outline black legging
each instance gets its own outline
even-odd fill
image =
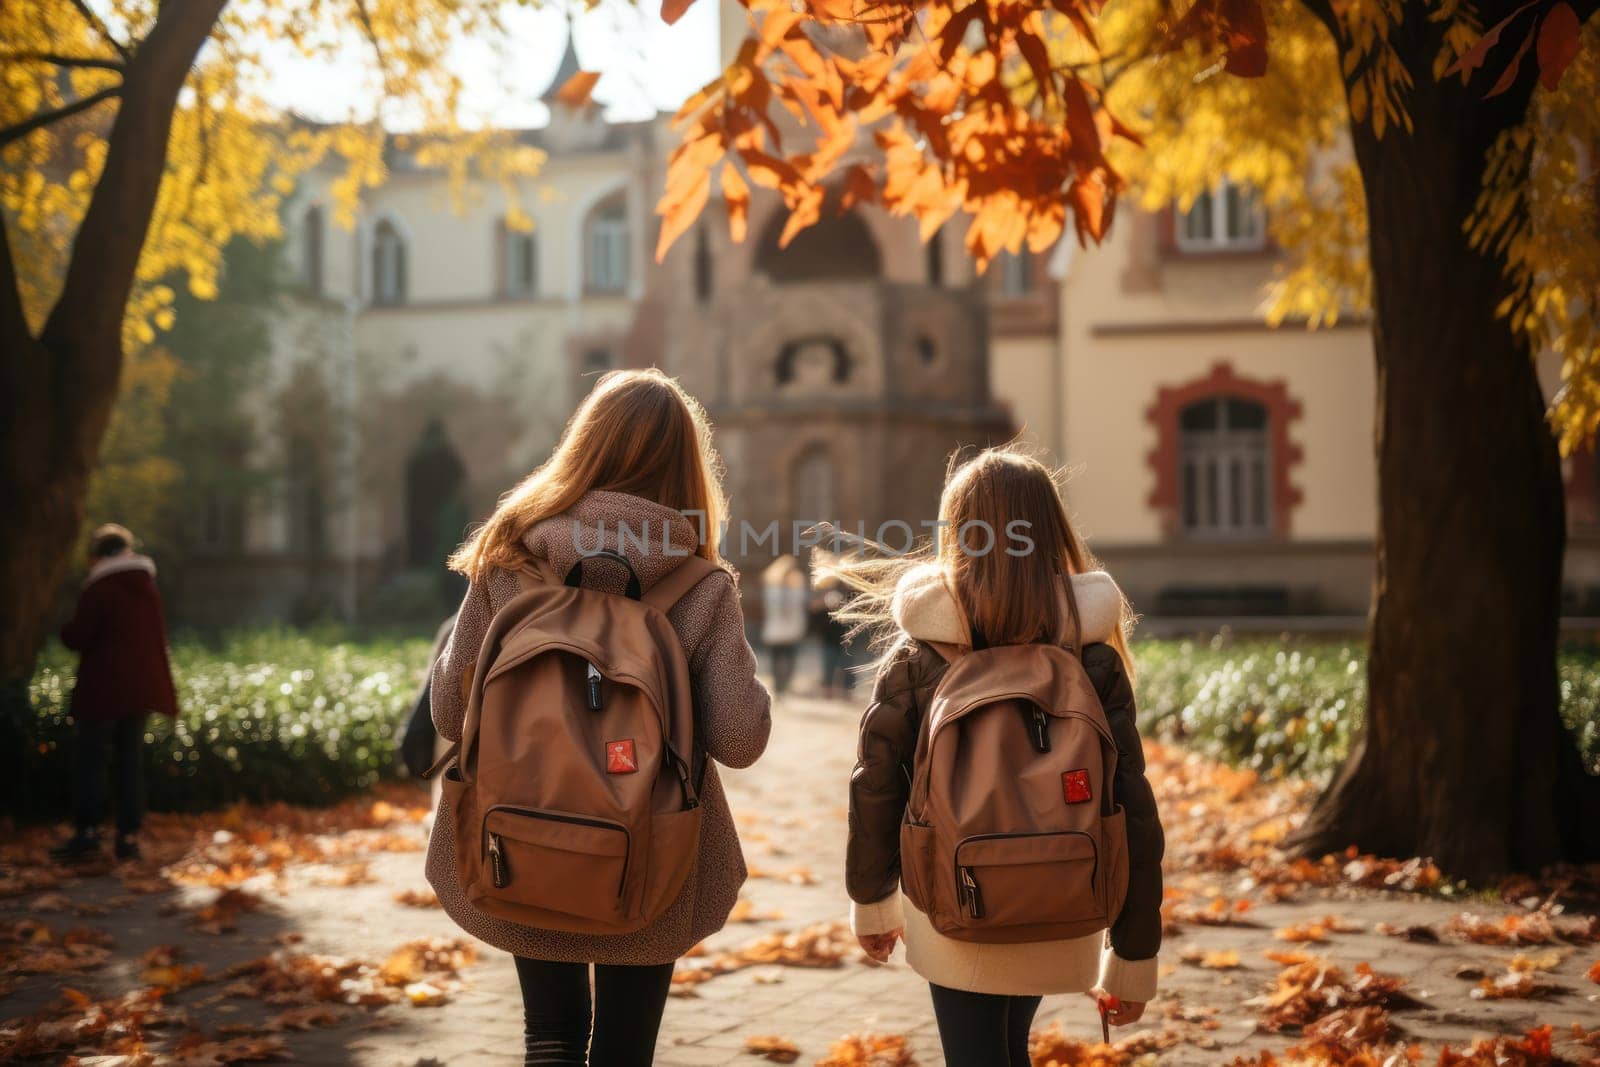
[[[977,993],[953,989],[930,983],[934,1011],[947,1067],[1029,1067],[1028,1039],[1033,1020],[1041,1001],[1040,996],[1011,996]]]
[[[651,966],[594,965],[594,1003],[591,1015],[589,964],[541,961],[517,957],[515,963],[524,1003],[525,1067],[536,1065],[592,1065],[596,1067],[647,1067],[651,1065],[674,965],[670,963]]]

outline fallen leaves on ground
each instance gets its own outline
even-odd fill
[[[177,959],[182,953],[181,947],[176,945],[165,945],[150,949],[142,956],[140,980],[147,985],[170,991],[175,991],[206,981],[206,970],[202,964],[180,964]]]
[[[1240,954],[1234,950],[1218,950],[1206,951],[1195,948],[1184,952],[1180,958],[1187,962],[1195,964],[1204,969],[1217,970],[1231,970],[1241,966]]]
[[[741,897],[736,902],[728,917],[728,923],[751,923],[780,920],[783,918],[783,913],[776,909],[771,909],[761,912],[757,912],[754,905],[750,900]]]
[[[31,918],[0,923],[0,969],[9,974],[42,975],[83,972],[101,967],[110,957],[113,941],[106,932],[86,927],[77,927],[59,932],[46,923]]]
[[[1305,942],[1320,943],[1327,941],[1329,933],[1344,932],[1359,932],[1362,926],[1335,915],[1328,915],[1318,920],[1293,925],[1275,930],[1273,935],[1276,939],[1291,942]]]
[[[776,1063],[793,1063],[798,1060],[800,1053],[799,1046],[792,1041],[775,1035],[759,1035],[746,1038],[743,1047],[746,1052]]]
[[[824,1056],[816,1062],[816,1067],[915,1067],[916,1062],[910,1051],[907,1039],[901,1035],[866,1034],[862,1035],[851,1034],[833,1042]]]
[[[1441,937],[1434,928],[1425,924],[1414,924],[1402,927],[1384,922],[1380,922],[1374,925],[1374,932],[1384,936],[1395,937],[1418,943],[1438,943]]]
[[[819,880],[806,866],[796,866],[784,871],[776,871],[753,864],[748,867],[747,877],[751,879],[768,879],[782,881],[794,885],[809,886],[816,885]]]
[[[441,906],[435,891],[430,888],[426,889],[411,889],[398,892],[393,895],[395,902],[407,907],[420,908],[437,908]]]
[[[283,950],[229,968],[227,977],[237,980],[225,990],[229,995],[258,998],[271,1005],[288,1006],[322,1003],[375,1007],[404,1000],[415,1006],[436,1006],[446,1002],[450,994],[459,988],[458,972],[476,962],[478,949],[463,939],[433,938],[408,943],[395,950],[381,965],[357,959],[297,953]]]
[[[1465,1052],[1457,1052],[1448,1047],[1442,1050],[1438,1061],[1439,1067],[1553,1067],[1570,1062],[1556,1057],[1553,1047],[1553,1027],[1546,1025],[1528,1031],[1519,1038],[1501,1037],[1476,1039]]]
[[[148,1031],[189,1026],[188,1015],[167,1003],[165,991],[151,987],[100,1001],[69,987],[58,1002],[32,1015],[9,1019],[0,1024],[0,1062],[78,1050],[91,1046],[98,1054],[126,1057],[129,1064],[141,1066],[155,1061],[147,1045]]]
[[[1510,960],[1504,973],[1495,976],[1483,975],[1470,993],[1471,998],[1481,1000],[1524,999],[1546,997],[1563,991],[1562,986],[1541,979],[1540,975],[1559,966],[1567,955],[1559,950],[1551,950],[1533,955],[1518,954]]]
[[[847,959],[859,958],[861,954],[846,922],[832,921],[812,925],[799,931],[767,934],[731,951],[697,956],[699,962],[677,969],[672,978],[674,996],[693,996],[692,987],[715,977],[755,966],[768,964],[793,967],[828,968],[841,966]]]
[[[1059,1022],[1053,1022],[1048,1027],[1031,1032],[1029,1040],[1030,1058],[1035,1067],[1119,1067],[1145,1061],[1148,1057],[1174,1047],[1183,1040],[1174,1029],[1143,1029],[1110,1044],[1094,1041],[1081,1041],[1069,1035]]]
[[[1546,944],[1556,940],[1556,931],[1548,915],[1542,912],[1523,914],[1511,914],[1498,919],[1480,916],[1469,912],[1463,912],[1452,918],[1446,926],[1446,933],[1479,944]]]
[[[228,888],[220,891],[214,900],[197,911],[194,916],[194,928],[209,934],[218,935],[236,930],[239,915],[244,912],[258,910],[264,902],[259,895],[237,888]]]
[[[1328,1015],[1346,1008],[1374,1005],[1389,1009],[1415,1006],[1416,1002],[1400,990],[1404,980],[1375,972],[1366,962],[1358,963],[1351,973],[1318,957],[1297,958],[1290,956],[1278,956],[1280,963],[1288,959],[1269,990],[1245,1004],[1262,1009],[1256,1026],[1263,1032],[1277,1032],[1287,1028],[1305,1027]]]

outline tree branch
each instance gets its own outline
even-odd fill
[[[15,360],[22,360],[25,346],[21,343],[31,337],[26,319],[13,257],[10,246],[4,213],[0,211],[0,340],[4,345],[5,357],[0,362],[0,381],[9,381],[8,365]]]
[[[1328,29],[1337,45],[1342,41],[1342,27],[1331,0],[1301,0],[1303,6],[1320,22]]]
[[[131,50],[112,35],[109,29],[99,17],[88,6],[86,0],[72,0],[74,6],[89,25],[105,39],[121,56],[125,61],[131,58],[132,54]]]
[[[63,431],[76,439],[63,445],[92,463],[108,421],[122,364],[121,330],[126,305],[166,165],[166,149],[178,96],[198,52],[214,26],[227,0],[185,0],[160,5],[156,22],[128,64],[121,91],[122,102],[108,136],[104,166],[75,238],[62,288],[39,336],[54,358],[52,400],[61,411]]]
[[[101,57],[79,56],[72,56],[48,52],[28,51],[22,52],[0,54],[0,62],[40,62],[64,67],[97,68],[118,71],[126,70],[126,61]]]
[[[121,95],[123,86],[114,86],[50,111],[37,113],[25,121],[0,130],[0,147],[7,145],[43,127],[89,109],[108,99]]]

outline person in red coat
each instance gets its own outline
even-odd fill
[[[168,655],[166,630],[152,559],[134,552],[134,535],[122,527],[111,523],[96,530],[90,542],[89,567],[72,619],[61,632],[62,642],[81,656],[69,710],[77,728],[77,750],[72,778],[75,834],[52,853],[61,862],[81,862],[101,853],[100,826],[104,816],[107,765],[114,760],[116,768],[116,858],[129,859],[139,856],[137,836],[142,820],[145,721],[150,713],[176,715],[177,704]]]

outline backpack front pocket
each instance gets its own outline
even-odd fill
[[[1096,886],[1097,850],[1093,839],[1087,833],[1069,831],[1039,834],[994,834],[966,838],[956,847],[954,878],[962,925],[973,929],[1085,923],[1090,930],[1104,925],[1104,909]]]
[[[623,918],[630,849],[629,835],[624,827],[611,821],[546,810],[500,807],[490,810],[484,822],[483,860],[479,893],[501,901],[584,919],[612,921]]]

